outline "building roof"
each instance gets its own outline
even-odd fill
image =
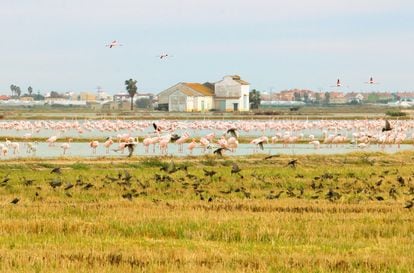
[[[213,90],[202,84],[198,83],[184,83],[186,86],[201,94],[205,96],[213,96],[214,94]]]
[[[191,97],[195,95],[194,92],[194,91],[183,89],[179,89],[172,93],[173,94],[176,92],[180,92],[188,96],[192,96]]]
[[[239,75],[232,75],[232,77],[231,75],[232,79],[236,81],[242,85],[250,85],[249,83],[243,80],[242,81]]]

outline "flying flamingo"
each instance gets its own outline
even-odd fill
[[[341,87],[342,85],[342,84],[339,78],[338,78],[336,82],[336,85],[332,85],[331,87]]]
[[[155,57],[157,57],[161,60],[166,59],[172,57],[173,57],[173,56],[166,53],[163,53],[157,56]]]
[[[373,77],[370,77],[369,81],[364,83],[369,84],[371,85],[374,84],[380,84],[378,82],[374,81]]]
[[[115,47],[119,46],[123,46],[123,44],[120,44],[117,40],[113,40],[111,43],[106,45],[106,47],[112,48]]]

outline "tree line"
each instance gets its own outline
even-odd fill
[[[21,96],[22,92],[20,87],[16,85],[12,84],[11,86],[10,84],[10,89],[12,93],[12,97],[16,96],[19,97]],[[28,96],[32,96],[33,90],[33,89],[30,85],[27,89],[27,92]]]

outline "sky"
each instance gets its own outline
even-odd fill
[[[295,88],[310,89],[316,91],[332,91],[338,77],[342,80],[341,91],[414,91],[412,80],[414,73],[414,1],[410,0],[288,0],[147,0],[1,0],[0,28],[2,36],[0,47],[0,94],[11,94],[10,84],[19,85],[24,92],[32,85],[34,92],[95,91],[99,86],[110,94],[125,90],[124,81],[131,78],[138,81],[138,92],[158,93],[179,82],[218,82],[223,76],[237,74],[250,83],[251,87],[263,91],[276,91]],[[105,47],[113,40],[118,40],[124,46],[112,48]],[[364,84],[371,76],[380,83],[376,85]],[[173,57],[161,60],[156,56],[166,52]]]

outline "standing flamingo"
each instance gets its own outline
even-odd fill
[[[63,152],[62,154],[65,155],[67,150],[70,148],[70,143],[72,142],[72,138],[71,138],[68,140],[69,141],[62,144],[61,145],[60,147],[62,148]]]
[[[104,143],[105,144],[103,144],[106,149],[106,154],[110,153],[109,152],[109,149],[110,147],[113,143],[112,137],[108,137]]]
[[[193,138],[191,143],[189,143],[187,148],[190,152],[191,155],[193,153],[193,149],[197,146],[197,142],[196,142],[195,138]]]
[[[51,147],[49,146],[54,146],[54,144],[58,138],[59,137],[55,135],[50,137],[45,141],[49,143],[48,146]]]
[[[183,145],[187,140],[189,138],[189,134],[188,132],[184,132],[182,136],[174,142],[178,145],[178,152],[183,152]]]
[[[99,145],[99,141],[94,140],[90,142],[89,145],[92,149],[94,155],[95,153],[96,155],[96,150]]]

